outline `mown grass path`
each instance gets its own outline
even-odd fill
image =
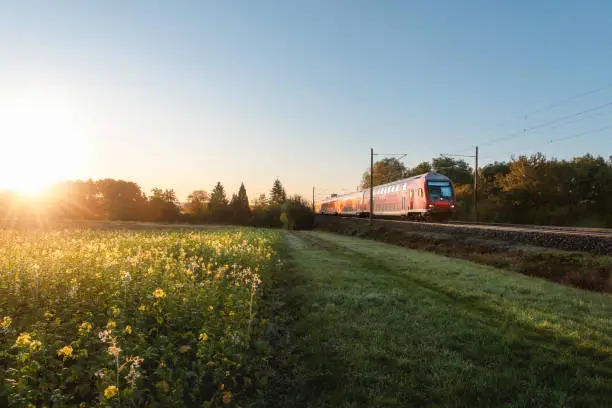
[[[284,296],[292,310],[293,354],[297,359],[289,378],[278,383],[287,387],[276,401],[285,406],[333,407],[434,406],[465,407],[604,407],[612,405],[612,296],[587,292],[493,268],[365,240],[317,232],[286,234],[288,265],[283,272]]]

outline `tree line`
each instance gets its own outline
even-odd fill
[[[510,223],[575,226],[593,226],[612,227],[612,155],[608,159],[588,154],[568,160],[547,159],[541,152],[529,156],[523,155],[505,161],[492,163],[478,168],[478,217],[479,221]],[[423,162],[412,168],[407,168],[395,158],[382,159],[374,164],[374,185],[384,184],[402,178],[432,172],[443,174],[450,178],[455,185],[457,198],[457,210],[455,217],[459,220],[472,220],[476,218],[474,211],[474,169],[464,160],[445,157],[438,157],[429,162]],[[369,170],[363,173],[361,187],[368,188],[370,180]]]
[[[204,190],[196,190],[191,193],[184,204],[179,203],[175,191],[171,189],[152,188],[151,194],[146,195],[138,184],[123,180],[107,179],[66,181],[55,184],[39,198],[29,200],[15,193],[9,192],[0,193],[0,220],[28,220],[32,219],[71,220],[149,221],[156,222],[218,223],[267,227],[283,227],[291,229],[306,229],[311,227],[314,217],[310,204],[299,195],[288,196],[281,182],[276,178],[268,195],[262,194],[250,204],[244,184],[228,199],[224,186],[218,181],[210,193]]]

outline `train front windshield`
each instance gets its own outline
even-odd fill
[[[427,183],[428,187],[428,191],[430,199],[435,200],[443,200],[447,201],[452,200],[453,196],[451,183],[447,181],[430,181]]]

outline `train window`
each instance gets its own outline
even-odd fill
[[[403,190],[405,191],[407,187],[406,183],[404,183],[402,189]]]
[[[410,199],[413,199],[414,197],[414,190],[411,189],[409,193]]]
[[[419,196],[422,197],[423,195],[423,191],[420,187],[419,189]]]

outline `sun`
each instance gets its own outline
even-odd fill
[[[57,181],[74,178],[76,170],[84,159],[84,146],[80,132],[82,128],[75,104],[59,92],[52,92],[41,89],[23,90],[17,94],[0,96],[0,189],[8,189],[24,194],[32,195],[41,192],[43,188]]]

